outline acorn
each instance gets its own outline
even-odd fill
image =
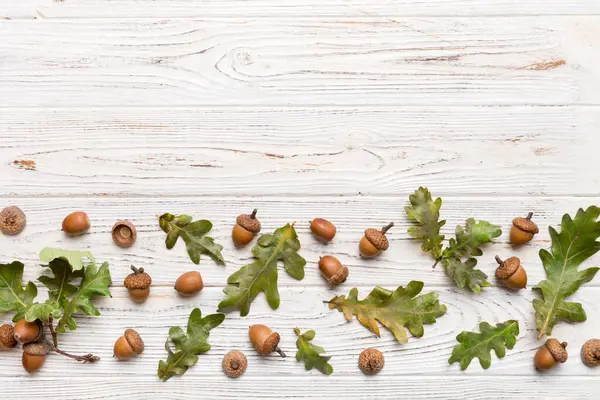
[[[178,291],[180,295],[185,296],[190,296],[195,294],[202,290],[204,286],[202,278],[200,273],[196,271],[191,271],[183,274],[177,279],[174,288]]]
[[[0,231],[7,235],[16,235],[22,232],[26,224],[26,217],[22,210],[18,207],[14,206],[10,206],[3,209],[0,213]]]
[[[585,365],[589,367],[593,367],[600,366],[600,339],[590,339],[582,346],[581,353],[582,360]]]
[[[378,373],[383,369],[385,362],[382,352],[377,349],[373,348],[369,348],[362,351],[359,357],[358,365],[362,372],[367,375],[374,375]]]
[[[77,211],[70,214],[63,220],[62,225],[62,230],[67,234],[72,236],[79,235],[85,233],[89,229],[91,225],[89,217],[86,213],[81,211]]]
[[[133,301],[137,303],[143,303],[148,298],[150,291],[150,286],[152,282],[150,275],[145,272],[143,267],[139,269],[132,265],[131,268],[133,273],[127,276],[124,281],[124,285],[128,290],[129,294]]]
[[[518,257],[510,257],[504,261],[496,254],[495,259],[500,266],[496,269],[496,278],[504,282],[505,285],[513,289],[522,289],[526,287],[527,281],[527,275],[525,270],[522,266]]]
[[[42,337],[43,333],[43,326],[40,320],[36,320],[32,322],[29,322],[24,319],[21,319],[15,323],[14,330],[14,337],[19,343],[25,344],[38,341]]]
[[[349,272],[348,268],[342,265],[342,263],[336,258],[332,256],[327,255],[327,256],[320,257],[319,264],[319,268],[322,275],[327,281],[331,286],[337,286],[342,283],[345,282],[348,276]]]
[[[510,231],[510,243],[514,245],[520,245],[524,244],[528,242],[532,239],[535,234],[539,233],[538,227],[531,219],[534,213],[529,212],[526,218],[520,217],[513,219],[512,224],[513,224]]]
[[[114,243],[118,246],[124,248],[128,248],[132,246],[135,242],[137,237],[137,232],[134,224],[126,220],[122,220],[115,223],[112,229],[112,238]]]
[[[326,243],[332,240],[336,234],[336,226],[328,220],[321,218],[314,218],[310,223],[310,227],[311,231],[316,238],[322,242]]]
[[[392,222],[380,230],[372,228],[366,229],[364,235],[361,240],[359,245],[360,255],[366,258],[374,257],[378,255],[383,251],[388,250],[389,244],[387,237],[385,235],[390,228],[394,226],[394,222]]]
[[[45,363],[46,356],[49,352],[48,346],[43,342],[35,342],[23,345],[22,364],[24,368],[27,372],[31,374],[39,370]]]
[[[142,353],[144,349],[144,343],[138,332],[132,329],[127,329],[121,337],[115,342],[114,349],[114,355],[118,360],[122,361],[130,359],[135,356]]]
[[[278,347],[280,340],[280,336],[277,332],[273,332],[269,327],[261,324],[251,325],[249,329],[249,336],[251,343],[257,352],[259,354],[263,356],[268,355],[274,351],[276,351],[282,358],[286,357],[285,353]]]
[[[551,338],[547,340],[545,344],[538,349],[534,359],[534,365],[539,370],[547,370],[555,367],[558,363],[562,363],[566,362],[568,358],[568,354],[566,350],[567,344],[566,342],[560,342],[556,339]]]
[[[224,357],[222,362],[222,366],[224,373],[228,376],[232,378],[236,378],[242,375],[245,371],[247,367],[247,359],[245,355],[240,351],[229,351]]]
[[[233,241],[236,246],[244,246],[251,242],[255,235],[260,232],[261,228],[260,221],[256,218],[257,210],[255,208],[251,214],[242,214],[237,217],[236,223],[233,228],[232,233],[232,237]]]
[[[14,326],[10,324],[5,324],[0,327],[0,349],[11,349],[15,347],[18,343],[14,336]]]

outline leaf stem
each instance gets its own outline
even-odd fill
[[[93,363],[101,359],[99,357],[91,354],[87,354],[82,356],[74,355],[59,349],[58,346],[57,334],[54,328],[53,323],[53,317],[50,313],[49,318],[48,326],[52,337],[52,344],[49,344],[51,350],[59,354],[75,360],[80,361],[85,363],[90,362],[88,363]]]

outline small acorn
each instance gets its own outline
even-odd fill
[[[383,369],[385,362],[382,352],[377,349],[373,348],[369,348],[362,351],[359,357],[358,365],[362,372],[367,375],[374,375],[378,373]]]
[[[326,243],[332,240],[336,234],[336,226],[328,220],[321,218],[314,218],[310,223],[310,227],[311,231],[316,238],[325,243]]]
[[[124,285],[128,290],[129,294],[133,301],[137,303],[141,303],[145,302],[148,297],[150,292],[150,288],[152,281],[150,275],[145,272],[143,267],[139,269],[132,265],[131,268],[133,273],[127,276],[124,281]]]
[[[67,234],[72,236],[79,235],[85,233],[89,229],[91,225],[89,217],[86,213],[81,211],[77,211],[70,214],[63,220],[62,225],[62,230]]]
[[[249,329],[249,336],[251,343],[257,352],[259,354],[264,356],[276,351],[282,358],[286,357],[285,353],[278,347],[280,340],[280,336],[277,332],[273,332],[269,327],[261,324],[251,325]]]
[[[114,349],[114,355],[118,360],[122,361],[127,360],[137,355],[142,353],[144,350],[144,343],[137,331],[131,329],[127,329],[121,337],[115,342]]]
[[[190,296],[195,294],[201,291],[204,286],[201,274],[196,271],[191,271],[183,274],[177,279],[174,288],[178,291],[180,295],[185,296]]]
[[[240,351],[229,351],[224,357],[222,362],[222,366],[224,373],[228,376],[232,378],[236,378],[242,375],[245,371],[247,367],[247,359],[245,355]]]
[[[512,224],[513,224],[510,231],[510,236],[509,240],[511,244],[516,245],[520,245],[524,244],[528,242],[532,239],[535,234],[539,233],[538,227],[531,219],[534,213],[530,212],[526,218],[520,217],[513,219]]]
[[[600,339],[590,339],[582,346],[581,353],[582,360],[585,365],[589,367],[593,367],[600,366]]]
[[[0,349],[11,349],[15,347],[18,343],[14,336],[14,326],[10,324],[5,324],[0,327]]]
[[[120,247],[124,248],[128,248],[132,246],[135,242],[137,237],[137,232],[134,224],[126,220],[122,220],[115,223],[112,229],[112,238],[115,244]]]
[[[43,342],[26,343],[28,344],[23,345],[22,364],[24,368],[27,372],[31,374],[39,370],[45,363],[46,357],[49,352],[48,346]]]
[[[38,341],[42,337],[43,333],[43,327],[41,321],[37,320],[29,322],[24,319],[21,319],[15,323],[14,330],[14,337],[19,343],[25,344]]]
[[[331,286],[337,286],[342,283],[345,282],[348,276],[349,272],[348,268],[342,265],[342,263],[336,258],[332,256],[327,255],[327,256],[320,257],[319,264],[319,268],[322,275],[327,281]]]
[[[566,362],[568,358],[568,354],[566,350],[567,344],[566,342],[560,342],[556,339],[551,338],[547,340],[545,344],[538,349],[534,359],[534,365],[539,370],[547,370],[555,367],[558,363],[562,363]]]
[[[527,275],[525,270],[522,266],[518,257],[510,257],[504,261],[496,254],[495,259],[500,266],[496,269],[496,278],[504,282],[505,285],[513,289],[522,289],[526,287],[527,281]]]
[[[374,257],[378,255],[383,251],[388,250],[389,244],[387,237],[385,235],[390,228],[394,226],[394,222],[392,222],[380,230],[372,228],[366,229],[365,233],[360,242],[359,247],[360,253],[362,257],[369,258]]]
[[[26,217],[22,210],[18,207],[14,206],[10,206],[3,209],[0,213],[0,231],[7,235],[16,235],[22,232],[26,224]]]
[[[233,228],[232,233],[232,237],[233,241],[236,246],[244,246],[251,242],[255,235],[259,233],[261,229],[260,221],[256,218],[257,210],[255,208],[251,214],[242,214],[237,217],[236,223]]]

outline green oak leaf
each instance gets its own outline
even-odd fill
[[[481,333],[464,331],[459,334],[456,339],[460,344],[455,346],[451,356],[448,361],[450,365],[458,361],[462,371],[468,368],[473,358],[478,357],[482,369],[488,369],[492,362],[490,351],[494,350],[498,358],[503,358],[506,353],[506,348],[511,349],[515,346],[519,332],[519,325],[517,320],[510,320],[503,323],[498,323],[495,328],[486,322],[481,322],[479,326]]]
[[[241,268],[229,277],[224,292],[228,296],[219,303],[219,310],[231,308],[240,310],[241,316],[246,316],[249,312],[251,303],[260,292],[265,292],[268,303],[272,309],[278,309],[280,302],[279,292],[277,286],[278,276],[277,261],[282,261],[285,269],[289,275],[298,280],[302,280],[304,276],[304,267],[306,260],[297,253],[301,246],[293,225],[287,224],[283,227],[278,229],[272,234],[266,234],[261,236],[251,251],[256,261]]]
[[[495,238],[499,237],[502,233],[501,228],[486,221],[476,221],[472,218],[467,219],[464,227],[460,225],[456,226],[455,234],[456,238],[450,238],[448,247],[444,249],[442,257],[454,257],[458,258],[474,256],[480,256],[484,253],[479,246],[490,242]]]
[[[225,314],[212,314],[202,318],[201,309],[195,308],[191,313],[189,318],[186,333],[178,325],[169,329],[169,337],[166,341],[165,346],[168,356],[166,361],[159,361],[158,374],[159,378],[165,381],[175,375],[183,375],[189,368],[197,363],[199,354],[207,352],[212,347],[207,342],[211,329],[215,328],[221,324],[225,318]],[[171,348],[173,344],[174,350]]]
[[[296,344],[298,349],[296,356],[297,361],[304,361],[306,371],[315,368],[324,374],[329,375],[333,373],[333,367],[328,362],[331,358],[331,356],[323,356],[325,350],[321,347],[315,345],[311,343],[315,336],[315,330],[310,330],[302,334],[299,328],[295,328],[294,331],[298,337]]]
[[[482,287],[487,287],[491,285],[487,280],[487,275],[482,271],[474,267],[477,265],[477,260],[473,258],[470,258],[463,262],[459,259],[452,257],[448,258],[442,258],[442,264],[447,276],[451,277],[459,288],[468,288],[475,293],[479,293]]]
[[[579,209],[573,220],[567,213],[562,217],[561,232],[557,232],[553,227],[549,227],[552,244],[550,252],[544,249],[538,253],[548,277],[533,288],[541,294],[542,299],[535,299],[532,304],[535,310],[536,324],[540,339],[545,335],[550,335],[554,326],[561,320],[572,322],[581,322],[587,319],[586,313],[580,303],[570,302],[565,301],[566,298],[576,292],[582,284],[589,282],[594,278],[600,268],[596,267],[578,270],[579,266],[586,260],[600,250],[600,242],[596,240],[600,235],[600,222],[598,218],[600,214],[600,208],[591,205],[587,210]]]
[[[411,237],[422,240],[422,250],[430,253],[436,260],[441,257],[442,249],[442,243],[445,236],[440,234],[440,228],[445,225],[446,220],[439,221],[442,198],[437,198],[434,202],[428,188],[419,187],[414,194],[409,196],[410,206],[405,206],[405,211],[408,217],[418,225],[409,227],[408,232]]]
[[[21,314],[16,317],[17,320],[23,318],[28,321],[32,322],[38,319],[44,322],[49,322],[49,316],[51,315],[55,318],[59,318],[62,314],[62,308],[56,301],[48,299],[45,303],[36,303],[32,304]]]
[[[41,262],[50,262],[58,258],[62,258],[69,263],[72,267],[73,271],[81,270],[84,266],[83,261],[86,257],[91,263],[91,265],[96,265],[93,255],[88,251],[65,250],[61,249],[47,247],[42,249],[39,255]]]
[[[21,262],[15,261],[9,264],[0,264],[0,312],[17,311],[15,318],[21,317],[28,307],[30,306],[37,295],[37,288],[34,283],[30,282],[24,287],[22,281],[24,266]],[[18,319],[14,319],[16,322]]]
[[[446,306],[439,303],[438,293],[432,292],[418,296],[424,285],[421,281],[412,281],[405,287],[400,286],[393,292],[379,286],[375,287],[365,299],[358,301],[358,288],[351,289],[348,296],[336,296],[328,302],[330,309],[336,309],[342,313],[349,322],[354,314],[361,324],[380,337],[380,332],[377,321],[392,331],[397,341],[401,343],[408,343],[408,337],[405,326],[414,337],[422,337],[424,333],[423,325],[435,323],[437,318],[445,314],[447,310]]]
[[[159,223],[163,231],[167,233],[166,242],[166,247],[171,250],[175,245],[180,236],[185,243],[188,254],[193,263],[199,264],[201,254],[207,254],[217,263],[224,264],[224,259],[221,253],[223,246],[214,242],[214,238],[205,236],[212,228],[212,223],[207,220],[199,220],[192,222],[192,217],[187,215],[181,215],[177,216],[167,213],[159,217]]]

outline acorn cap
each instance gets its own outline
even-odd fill
[[[539,233],[539,229],[537,225],[532,221],[530,220],[531,216],[527,216],[529,218],[521,217],[514,218],[512,222],[514,226],[525,232],[535,234]]]
[[[591,367],[600,366],[600,339],[590,339],[582,346],[581,353],[582,360],[586,366]]]
[[[334,274],[329,280],[328,278],[328,283],[336,286],[346,281],[347,278],[349,274],[349,269],[345,266],[344,266],[338,270],[336,274]]]
[[[149,274],[145,273],[143,268],[135,269],[135,272],[127,276],[124,281],[124,286],[128,289],[144,289],[148,288],[151,284],[152,280]]]
[[[222,363],[222,368],[226,375],[233,378],[237,378],[243,374],[247,367],[247,359],[245,355],[240,351],[229,351],[224,357]]]
[[[14,336],[14,326],[9,324],[5,324],[0,327],[0,347],[9,348],[14,348],[18,343]]]
[[[137,232],[134,224],[126,220],[122,220],[115,223],[112,229],[112,236],[114,243],[120,247],[125,247],[123,248],[131,247],[135,243],[137,236]]]
[[[18,207],[14,206],[10,206],[3,209],[0,213],[0,229],[4,234],[11,235],[16,235],[23,231],[26,224],[26,217],[22,210]]]
[[[252,214],[242,214],[237,217],[236,223],[241,226],[248,231],[255,234],[260,232],[261,226],[260,221],[256,217],[256,208]]]
[[[280,335],[276,332],[272,332],[263,343],[260,349],[259,348],[259,353],[264,354],[269,354],[273,352],[277,347],[280,341]]]
[[[520,258],[512,256],[503,261],[497,269],[495,274],[496,278],[504,280],[507,279],[515,273],[518,269],[520,265]]]
[[[378,249],[383,250],[387,250],[389,246],[389,243],[387,238],[383,232],[374,228],[369,228],[365,230],[365,237]]]
[[[557,362],[562,363],[566,362],[568,358],[568,353],[565,348],[566,348],[567,344],[566,342],[561,343],[556,339],[551,338],[546,341],[545,345],[548,349],[554,358]]]
[[[369,348],[362,351],[359,357],[359,367],[361,371],[367,375],[372,375],[376,374],[381,371],[384,366],[385,362],[382,352],[377,349],[373,348]]]
[[[125,337],[127,341],[135,353],[138,354],[142,353],[144,349],[144,343],[142,339],[138,333],[135,330],[131,329],[127,329],[124,334]]]
[[[23,351],[29,355],[36,356],[45,356],[48,354],[49,350],[48,346],[42,341],[43,342],[38,342],[28,343],[23,345]]]

